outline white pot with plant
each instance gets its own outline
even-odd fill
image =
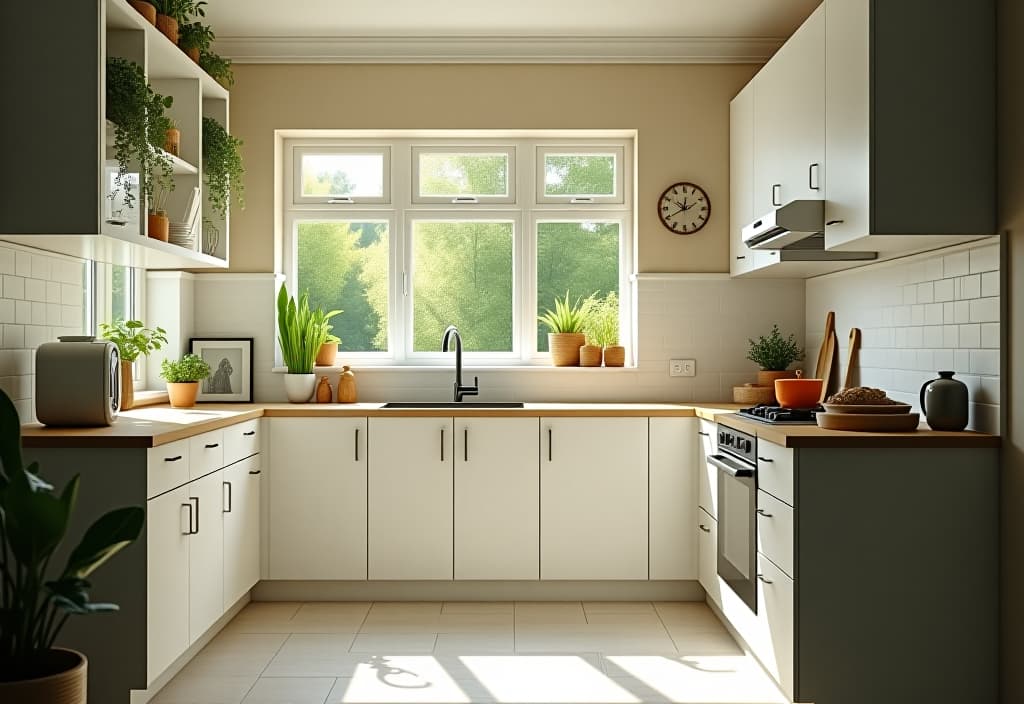
[[[121,399],[120,410],[129,410],[134,407],[134,384],[133,363],[141,356],[147,356],[167,343],[166,331],[160,327],[153,329],[148,328],[140,321],[115,319],[114,323],[100,323],[99,328],[102,337],[115,344],[118,349],[120,360]]]
[[[786,339],[782,336],[777,325],[773,325],[771,332],[767,337],[759,336],[758,340],[749,339],[750,348],[746,358],[758,364],[759,368],[757,385],[772,388],[771,398],[774,403],[774,383],[777,378],[792,378],[796,376],[795,371],[789,370],[790,365],[805,358],[805,352],[797,343],[795,336],[791,333]]]
[[[625,348],[619,345],[619,304],[617,293],[612,291],[603,298],[593,295],[584,302],[584,314],[585,326],[588,342],[603,348],[604,363],[606,367],[623,367],[625,360]]]
[[[580,349],[587,341],[582,327],[584,322],[582,301],[579,297],[575,303],[570,302],[568,290],[564,299],[556,298],[554,310],[549,309],[537,319],[549,329],[548,344],[553,366],[580,366]]]
[[[316,376],[313,372],[318,353],[330,334],[329,320],[341,312],[337,310],[325,313],[319,308],[310,310],[307,292],[302,293],[297,301],[288,295],[286,287],[282,284],[277,300],[278,318],[278,339],[287,373],[285,377],[285,389],[288,400],[293,403],[304,403],[309,401],[315,389]]]
[[[199,382],[210,376],[212,370],[207,362],[195,354],[186,354],[179,361],[163,360],[161,367],[161,376],[166,382],[170,404],[173,408],[189,408],[195,405],[199,387]]]

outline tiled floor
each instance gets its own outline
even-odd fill
[[[684,702],[695,704],[772,704],[786,701],[754,661],[741,650],[704,603],[626,603],[568,602],[546,603],[261,603],[250,603],[152,702],[156,704],[333,704],[344,702],[492,702],[595,703]]]

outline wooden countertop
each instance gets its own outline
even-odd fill
[[[52,447],[109,448],[150,448],[248,420],[261,417],[638,417],[697,417],[711,421],[721,421],[763,439],[786,447],[835,448],[870,447],[880,448],[945,447],[974,448],[1000,446],[1000,437],[972,432],[950,433],[932,431],[925,427],[913,433],[871,433],[830,431],[811,426],[770,426],[738,418],[732,414],[743,404],[723,403],[662,404],[625,403],[607,404],[581,403],[547,403],[527,404],[521,409],[446,408],[432,409],[383,409],[381,403],[331,404],[201,404],[191,409],[173,409],[167,406],[151,406],[123,412],[113,426],[94,428],[55,428],[34,424],[22,426],[23,445],[28,448]]]

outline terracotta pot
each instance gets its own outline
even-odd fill
[[[580,366],[585,367],[597,367],[601,366],[602,354],[602,348],[595,345],[584,345],[579,348],[579,354]]]
[[[157,17],[157,10],[154,5],[144,0],[129,0],[129,4],[137,11],[152,25],[156,25]]]
[[[200,49],[195,47],[191,47],[184,50],[186,54],[192,61],[198,65],[200,60]]]
[[[559,367],[564,366],[580,366],[580,349],[585,343],[585,335],[581,333],[550,333],[548,337],[549,347],[553,366]]]
[[[131,410],[134,406],[134,396],[133,363],[122,359],[120,363],[121,401],[120,406],[120,410]]]
[[[0,701],[22,704],[87,704],[87,661],[84,655],[75,651],[58,648],[54,648],[42,654],[39,664],[40,676],[31,679],[14,681],[0,681]]]
[[[757,385],[762,386],[774,387],[774,383],[776,379],[785,378],[796,378],[796,372],[792,370],[774,371],[758,370]]]
[[[801,371],[796,371],[797,378],[789,379],[776,379],[775,384],[775,393],[779,404],[784,407],[798,409],[809,409],[818,405],[822,389],[823,379],[803,379]]]
[[[156,26],[173,44],[177,45],[179,38],[179,26],[177,20],[167,15],[158,14],[156,18]]]
[[[315,364],[317,366],[333,366],[336,361],[338,349],[338,343],[324,343],[320,348],[316,357]]]
[[[199,381],[194,382],[168,383],[166,384],[168,392],[170,405],[174,408],[189,408],[195,405],[199,389]]]
[[[604,350],[604,363],[606,367],[623,367],[625,362],[625,347],[616,345],[614,346],[607,346]]]
[[[167,242],[169,238],[169,220],[165,213],[160,212],[156,213],[149,213],[147,224],[147,233],[149,237],[160,241]]]
[[[167,130],[165,137],[165,142],[163,148],[165,151],[175,156],[180,156],[180,143],[181,133],[179,129],[175,128],[171,128]]]

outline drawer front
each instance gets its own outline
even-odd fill
[[[701,419],[699,430],[698,459],[698,505],[703,509],[713,518],[717,519],[717,493],[718,489],[717,474],[717,469],[706,461],[706,457],[715,454],[717,450],[716,424]]]
[[[224,433],[221,429],[193,437],[189,439],[190,461],[189,471],[190,479],[196,479],[224,467]]]
[[[760,488],[791,506],[795,506],[793,489],[794,483],[794,451],[790,448],[785,448],[770,442],[759,439],[757,443],[757,452],[758,484]]]
[[[151,498],[189,482],[190,451],[188,440],[180,440],[175,442],[151,448],[147,452],[147,498]]]
[[[758,637],[750,644],[754,653],[777,682],[788,697],[793,698],[795,686],[794,667],[795,658],[794,645],[794,582],[772,563],[759,554],[758,559],[758,586],[759,620]]]
[[[708,598],[718,607],[722,608],[719,580],[717,573],[717,521],[700,508],[697,512],[698,548],[698,566],[699,582],[706,592]]]
[[[766,492],[758,490],[757,505],[757,523],[758,551],[770,560],[790,577],[794,577],[794,509]]]
[[[223,429],[224,439],[224,466],[229,465],[256,454],[260,452],[260,419],[252,419]]]

